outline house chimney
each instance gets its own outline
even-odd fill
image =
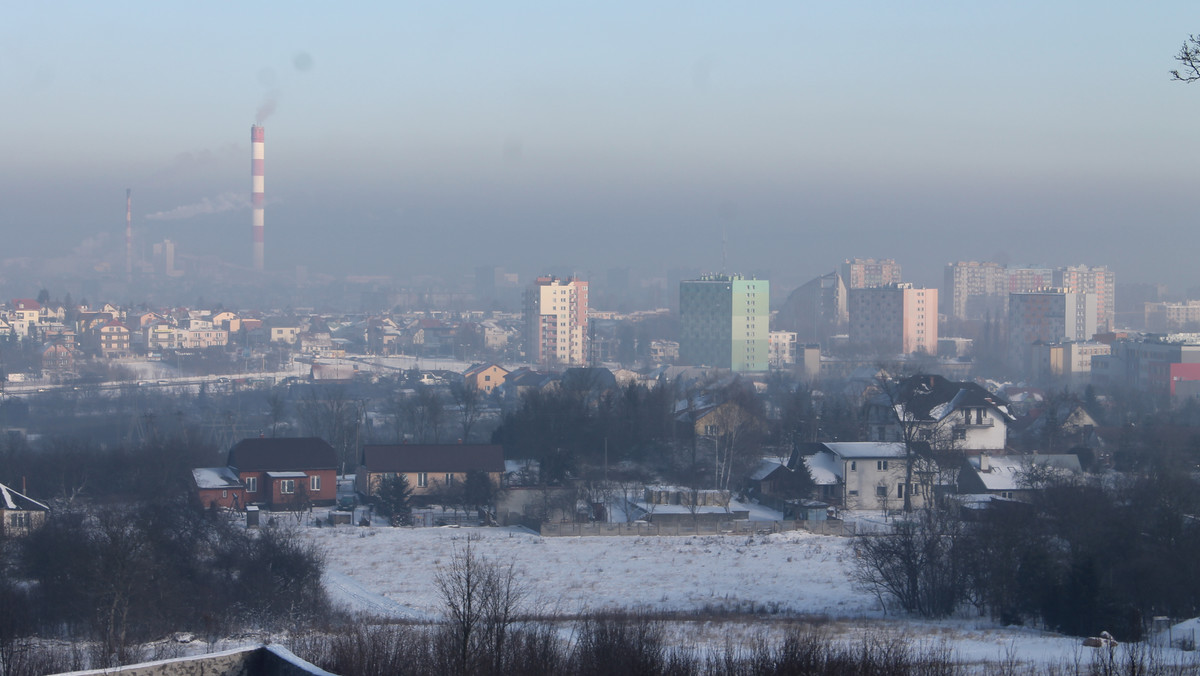
[[[980,472],[990,472],[990,457],[988,453],[982,452],[980,455]]]

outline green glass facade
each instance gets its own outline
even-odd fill
[[[768,370],[769,299],[769,284],[767,280],[746,279],[739,275],[711,275],[695,280],[683,281],[680,285],[680,359],[683,364],[728,368],[736,372]]]

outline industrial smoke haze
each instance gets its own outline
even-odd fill
[[[146,216],[146,220],[163,221],[189,219],[197,216],[215,214],[248,208],[250,204],[248,197],[242,193],[232,192],[227,192],[211,198],[207,197],[196,203],[176,207],[172,209],[153,213]]]
[[[275,112],[278,101],[278,92],[270,92],[265,97],[257,109],[255,118],[257,123],[261,125]]]

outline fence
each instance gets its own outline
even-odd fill
[[[722,522],[700,523],[675,522],[671,523],[543,523],[540,528],[541,535],[545,537],[576,536],[678,536],[703,535],[769,534],[799,529],[818,534],[846,536],[854,534],[854,524],[846,524],[841,521],[764,521],[731,520]]]

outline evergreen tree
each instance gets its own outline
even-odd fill
[[[376,509],[385,516],[389,517],[391,525],[408,525],[411,521],[411,488],[404,473],[383,478],[376,493],[375,500]]]

